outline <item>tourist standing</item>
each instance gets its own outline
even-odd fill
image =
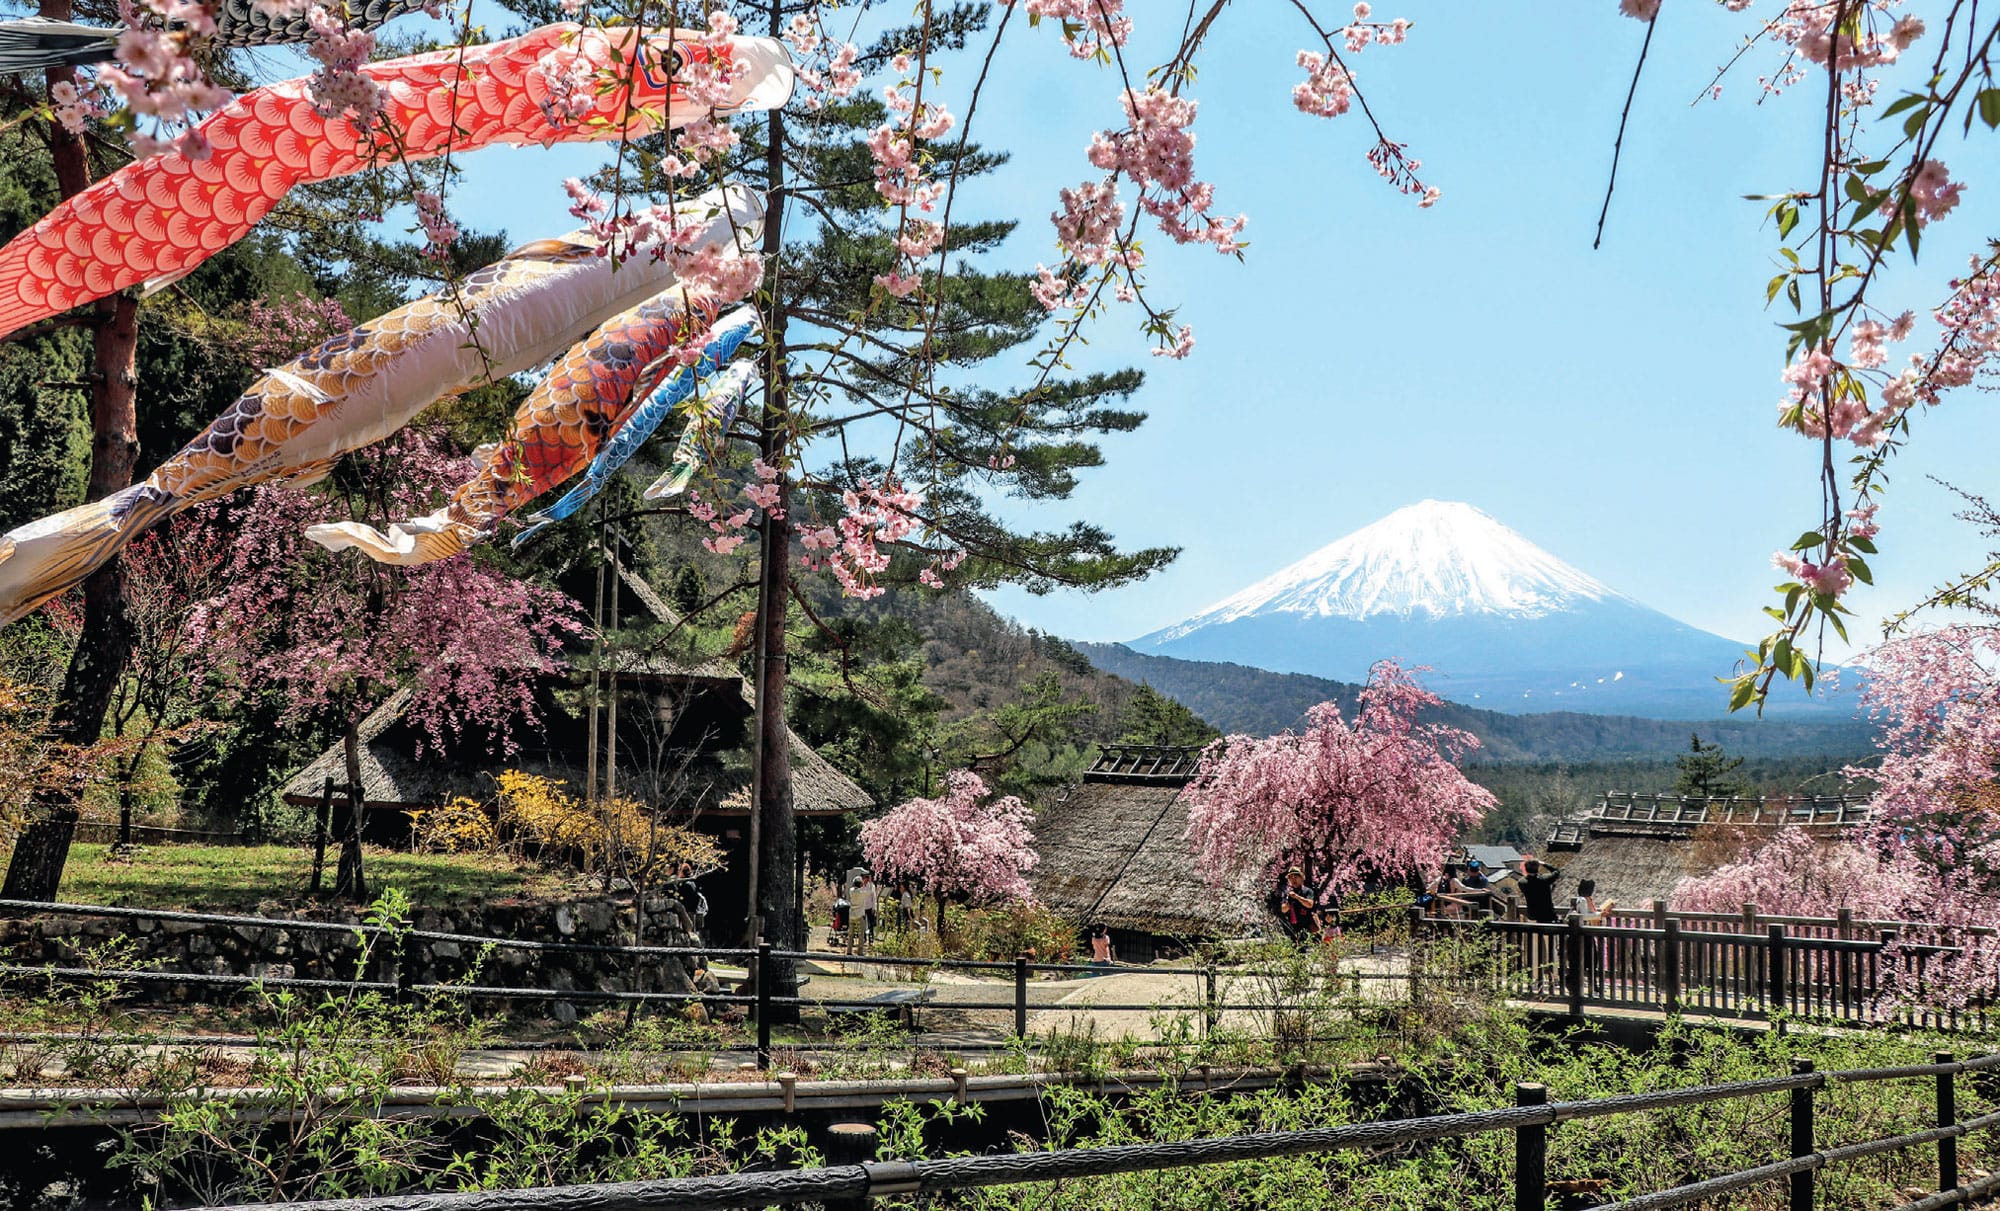
[[[863,872],[851,898],[852,908],[861,915],[856,932],[864,946],[873,942],[878,920],[880,890],[869,873]]]
[[[1291,866],[1274,894],[1273,908],[1288,939],[1294,942],[1315,938],[1317,930],[1317,905],[1305,888],[1304,872],[1299,866]]]
[[[1556,872],[1549,869],[1536,858],[1528,856],[1522,859],[1521,889],[1527,914],[1531,921],[1544,924],[1556,924],[1557,918],[1553,901],[1553,885],[1558,876]]]

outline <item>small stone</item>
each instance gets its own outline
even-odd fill
[[[559,1001],[554,1004],[553,1011],[554,1020],[560,1025],[565,1026],[575,1025],[579,1016],[574,1004],[564,1001]]]

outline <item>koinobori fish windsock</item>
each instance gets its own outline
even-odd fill
[[[754,308],[744,307],[724,316],[715,327],[713,338],[704,349],[700,361],[689,367],[673,367],[596,455],[581,480],[553,504],[528,517],[530,524],[513,537],[516,548],[552,523],[568,518],[601,491],[612,475],[640,449],[675,408],[699,390],[712,398],[722,394],[741,396],[755,369],[747,364],[720,369],[748,337],[761,327],[761,318]]]
[[[82,66],[114,59],[121,29],[73,24],[33,16],[0,22],[0,74],[12,74],[64,65]],[[289,13],[266,12],[252,0],[219,0],[211,5],[216,31],[208,40],[219,47],[243,47],[307,43],[316,35],[304,11]],[[425,10],[425,0],[349,0],[344,18],[348,28],[373,30],[401,16]]]
[[[0,249],[0,335],[127,287],[178,278],[242,237],[295,186],[350,175],[383,162],[383,142],[344,117],[317,114],[303,78],[246,92],[199,124],[212,153],[198,162],[175,151],[126,165],[65,202]],[[383,88],[382,120],[394,135],[397,158],[418,160],[499,143],[538,144],[635,138],[705,116],[710,110],[687,95],[675,70],[717,53],[739,68],[725,113],[780,107],[794,88],[793,66],[781,42],[733,36],[715,53],[693,32],[629,27],[606,29],[549,25],[510,40],[368,64],[360,71]]]
[[[264,375],[205,431],[140,484],[88,504],[30,523],[0,538],[0,626],[85,578],[146,528],[181,510],[246,486],[281,479],[310,480],[344,453],[382,440],[435,400],[534,367],[673,280],[672,262],[639,255],[614,264],[590,233],[584,231],[528,245],[461,281],[456,298],[442,292],[406,305],[329,340],[313,351]],[[755,241],[762,224],[763,203],[751,190],[730,187],[678,208],[679,221],[700,225],[704,242]]]
[[[612,319],[569,351],[518,409],[509,436],[486,454],[470,480],[458,489],[449,505],[427,516],[390,526],[386,535],[366,525],[352,522],[308,527],[307,537],[333,550],[355,547],[379,562],[411,566],[442,559],[490,538],[500,520],[585,468],[637,406],[641,385],[663,357],[676,354],[707,335],[719,308],[676,287]]]
[[[711,390],[684,429],[666,471],[642,492],[645,499],[667,499],[685,490],[713,451],[722,447],[742,401],[759,379],[750,376],[737,391]]]

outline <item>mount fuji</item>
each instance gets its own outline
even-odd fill
[[[1200,661],[1219,661],[1353,682],[1364,681],[1373,662],[1385,658],[1431,667],[1424,683],[1448,700],[1511,713],[1567,711],[1672,718],[1712,718],[1724,714],[1726,691],[1714,678],[1732,671],[1745,645],[1680,622],[1620,593],[1550,554],[1470,504],[1428,500],[1402,508],[1180,622],[1125,644],[1136,652]],[[1772,695],[1771,708],[1783,714],[1826,712],[1828,703],[1792,692]]]

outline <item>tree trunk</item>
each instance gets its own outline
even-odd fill
[[[365,901],[368,893],[363,866],[362,839],[365,810],[365,795],[361,784],[359,718],[350,718],[345,729],[343,741],[350,810],[350,827],[344,839],[338,864],[334,892],[336,896],[346,896],[357,902]]]
[[[755,678],[757,761],[753,871],[754,903],[753,924],[760,925],[764,939],[780,951],[804,949],[806,934],[794,883],[797,847],[785,712],[790,533],[787,521],[766,517],[761,530]],[[765,340],[769,359],[761,434],[762,453],[769,464],[781,466],[788,405],[784,369],[787,311],[783,297],[774,297]],[[777,265],[783,251],[782,231],[785,127],[780,110],[767,114],[767,194],[774,199],[761,236],[767,264]],[[782,960],[772,964],[770,994],[778,998],[796,997],[798,984],[795,964]],[[783,36],[786,21],[780,0],[770,0],[770,35]],[[787,1004],[778,1016],[781,1021],[797,1010]],[[789,490],[788,478],[779,477],[781,493]]]
[[[100,740],[106,713],[127,660],[132,640],[120,561],[115,558],[85,580],[83,623],[51,721],[51,732],[69,743],[88,745]],[[91,390],[93,438],[88,498],[95,500],[130,485],[138,453],[135,402],[137,297],[123,293],[98,301]],[[26,827],[9,864],[5,887],[20,890],[20,898],[53,900],[66,860],[78,813],[73,803],[45,795],[36,797],[39,816]],[[53,172],[64,200],[90,186],[90,168],[84,141],[53,122],[49,130]],[[70,0],[41,0],[40,16],[65,21],[72,17]],[[63,65],[46,71],[46,84],[76,83],[75,69]]]

